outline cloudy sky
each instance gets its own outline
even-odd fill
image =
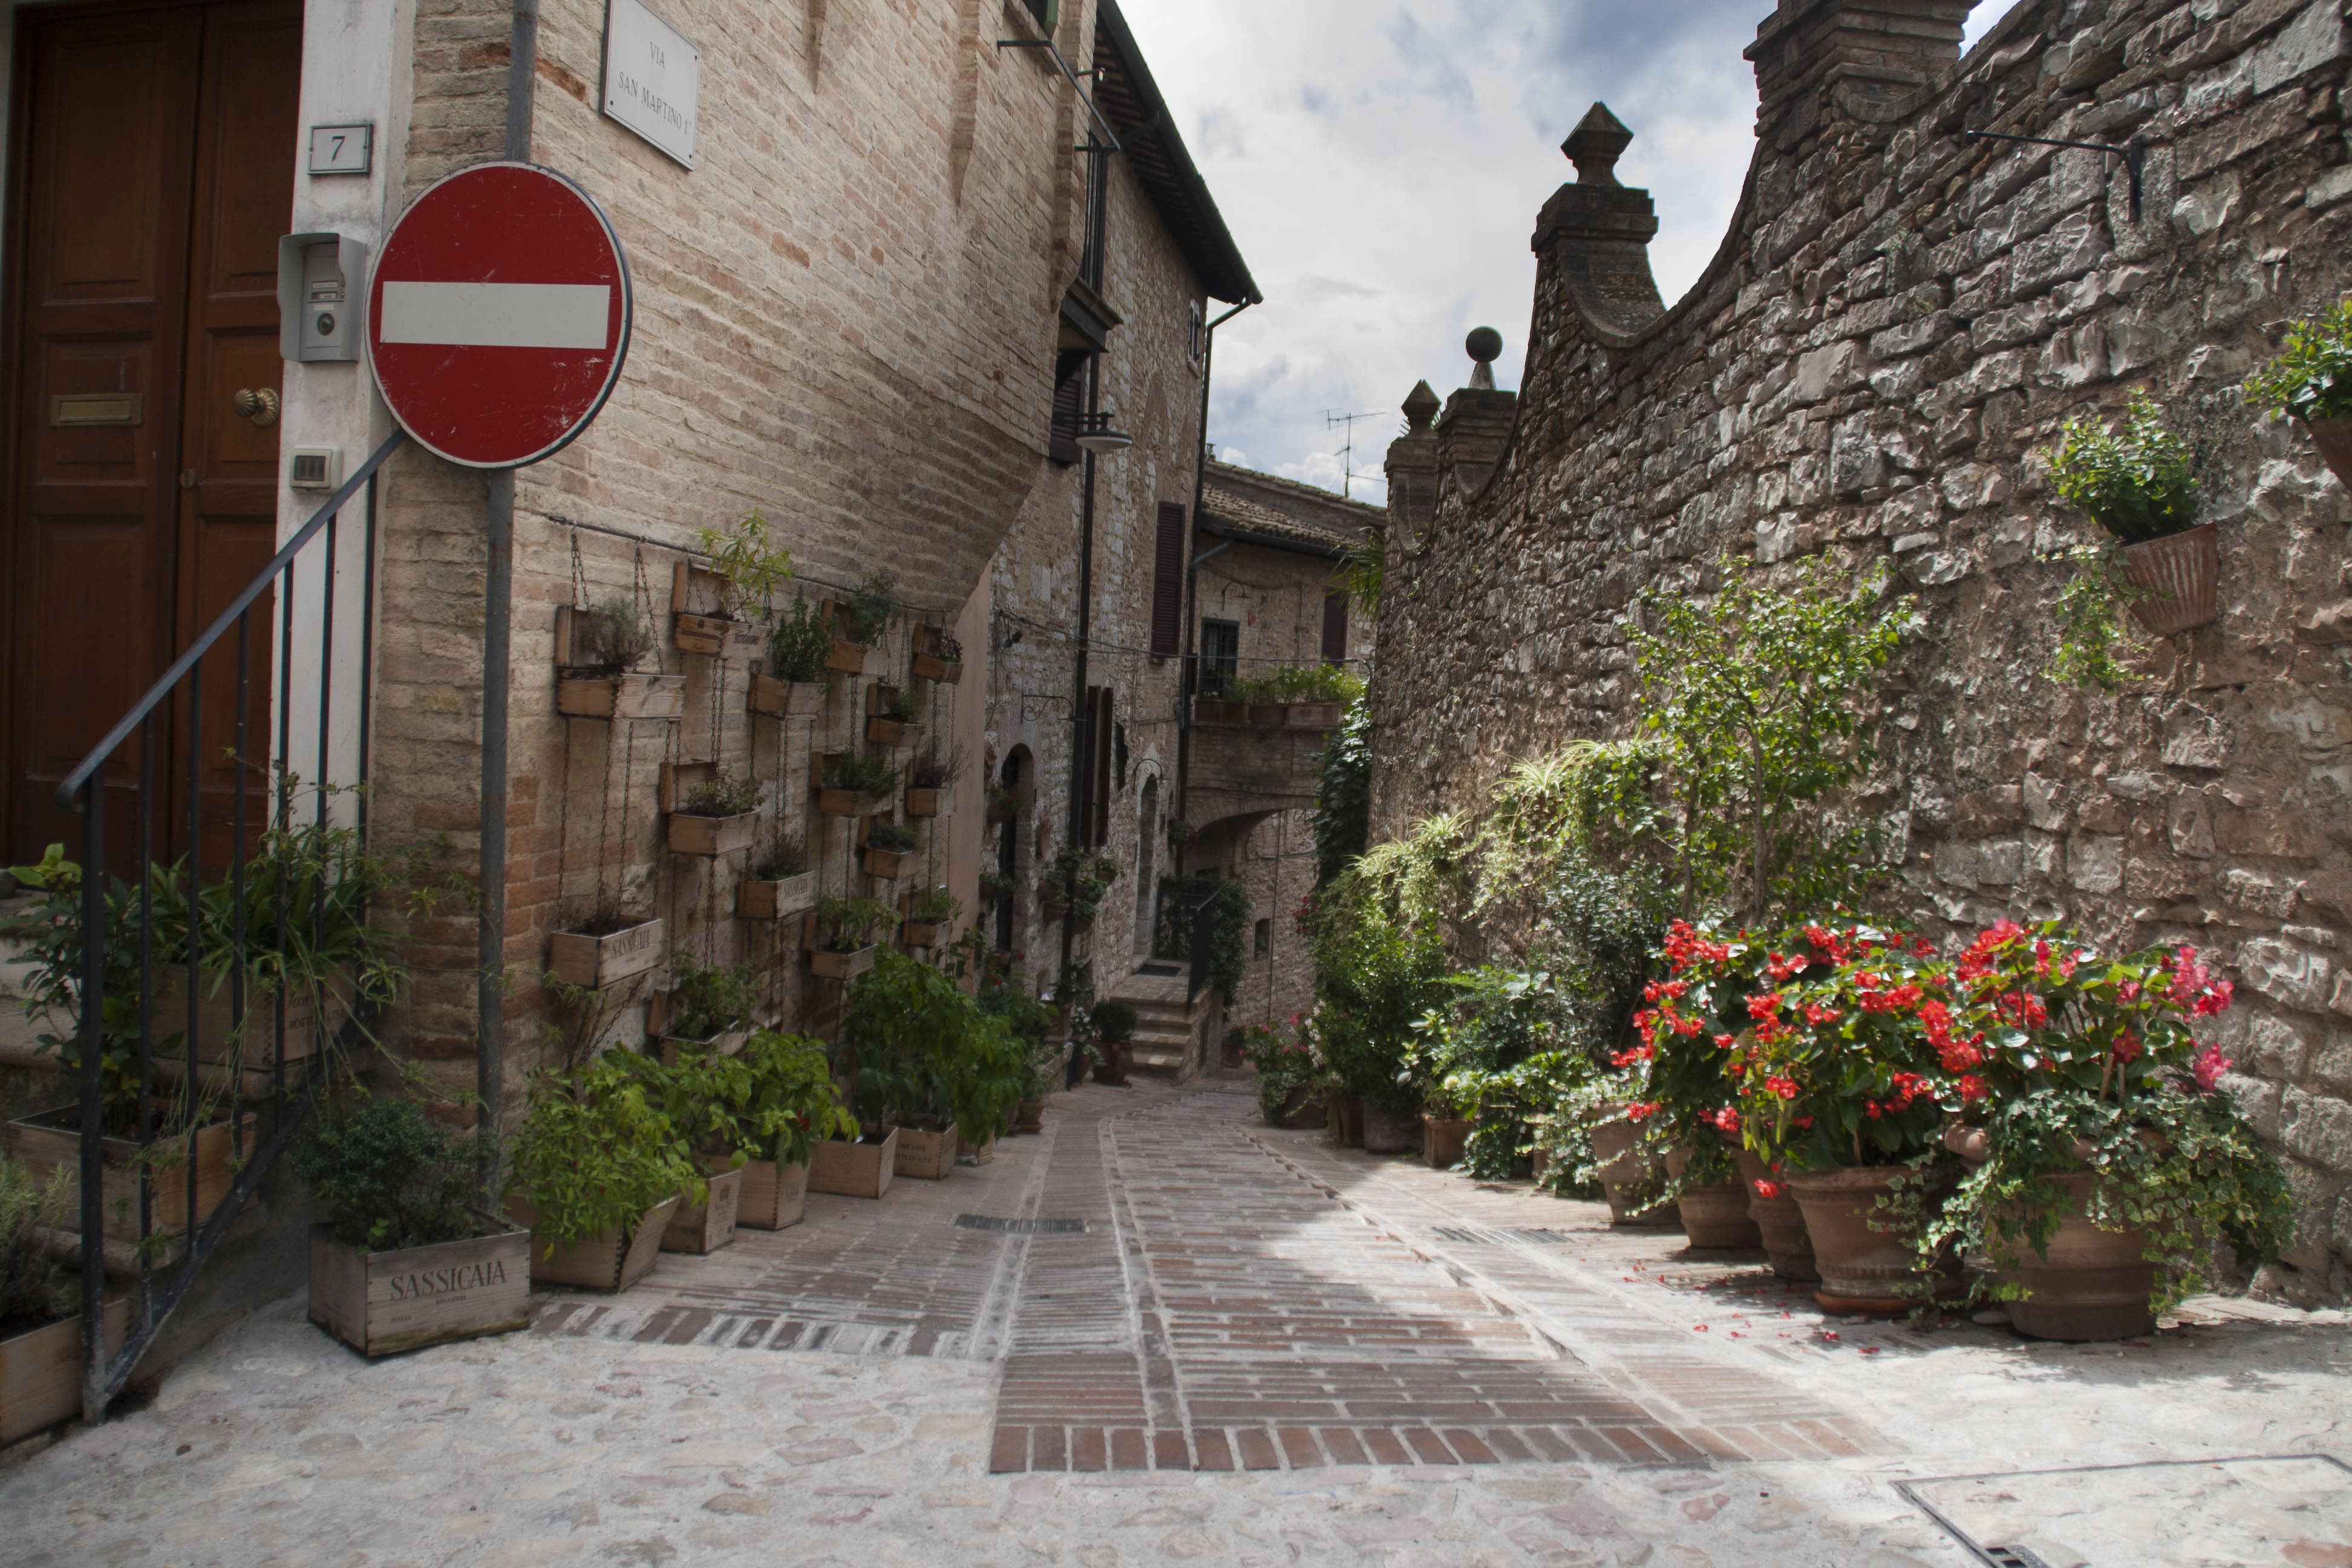
[[[1604,100],[1637,136],[1616,172],[1624,184],[1650,188],[1663,226],[1651,251],[1662,293],[1670,303],[1693,281],[1722,239],[1753,149],[1753,70],[1740,57],[1771,0],[1121,0],[1127,17],[1266,300],[1219,332],[1210,436],[1227,459],[1340,489],[1345,429],[1326,428],[1327,413],[1371,413],[1354,426],[1354,494],[1381,500],[1380,456],[1402,422],[1396,410],[1416,380],[1427,378],[1441,396],[1467,381],[1464,335],[1484,323],[1505,336],[1497,384],[1516,387],[1531,306],[1534,264],[1528,244],[1541,203],[1573,173],[1558,146],[1595,100]],[[1983,0],[1970,22],[1971,42],[2016,0]]]

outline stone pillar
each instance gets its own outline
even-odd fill
[[[1495,389],[1491,365],[1503,349],[1502,338],[1492,328],[1481,327],[1470,332],[1465,347],[1475,361],[1470,385],[1451,395],[1435,426],[1441,498],[1448,487],[1459,497],[1471,496],[1483,487],[1506,449],[1517,413],[1518,395]]]
[[[1759,133],[1788,151],[1822,121],[1823,97],[1832,89],[1854,106],[1897,103],[1958,61],[1960,43],[1974,0],[1780,0],[1775,12],[1759,26],[1757,40],[1744,54],[1756,68],[1759,95]]]
[[[1402,552],[1423,542],[1435,517],[1438,442],[1431,425],[1441,408],[1438,398],[1425,380],[1418,383],[1401,405],[1407,421],[1407,431],[1389,445],[1382,468],[1388,482],[1388,538],[1391,547],[1388,570],[1397,571]]]
[[[1560,187],[1545,205],[1530,244],[1539,258],[1539,290],[1565,286],[1581,311],[1606,328],[1631,333],[1655,318],[1664,310],[1649,267],[1646,247],[1660,227],[1648,191],[1622,186],[1612,169],[1634,136],[1604,104],[1596,102],[1561,147],[1577,169],[1577,181]]]

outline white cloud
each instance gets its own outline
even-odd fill
[[[1155,78],[1266,300],[1218,331],[1210,439],[1246,447],[1267,470],[1339,488],[1342,432],[1325,427],[1325,411],[1381,413],[1355,426],[1356,495],[1380,500],[1379,459],[1402,419],[1393,412],[1423,377],[1443,396],[1466,381],[1471,365],[1460,345],[1471,327],[1493,325],[1507,341],[1497,384],[1517,385],[1536,274],[1528,242],[1542,203],[1574,174],[1557,148],[1594,100],[1605,100],[1637,136],[1616,172],[1624,184],[1650,189],[1662,224],[1650,253],[1660,289],[1670,303],[1693,282],[1719,246],[1753,153],[1754,76],[1740,54],[1771,5],[1763,0],[1121,0]],[[1971,23],[1971,40],[2016,0],[1987,0]]]

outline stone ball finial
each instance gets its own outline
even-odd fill
[[[1491,363],[1501,354],[1504,345],[1500,333],[1491,327],[1482,326],[1472,331],[1465,340],[1465,351],[1475,363],[1469,386],[1475,390],[1493,390],[1495,385]]]
[[[1441,408],[1440,401],[1425,379],[1417,383],[1402,405],[1410,432],[1426,433]]]
[[[1596,102],[1562,144],[1562,150],[1576,166],[1579,184],[1620,187],[1612,168],[1633,139],[1633,134],[1602,102]]]

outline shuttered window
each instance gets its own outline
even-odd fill
[[[1177,657],[1181,651],[1181,628],[1185,549],[1186,509],[1179,503],[1161,502],[1159,506],[1153,589],[1151,653],[1158,658]]]
[[[1345,592],[1328,592],[1324,603],[1321,657],[1328,663],[1343,663],[1348,656],[1348,643],[1349,599]]]
[[[1073,466],[1082,460],[1084,454],[1076,440],[1084,410],[1088,355],[1082,352],[1065,352],[1058,355],[1049,440],[1049,457],[1057,463]]]
[[[1083,753],[1078,762],[1087,797],[1079,820],[1081,842],[1087,847],[1099,847],[1108,842],[1116,726],[1113,689],[1107,687],[1087,688],[1086,721],[1082,737]]]

